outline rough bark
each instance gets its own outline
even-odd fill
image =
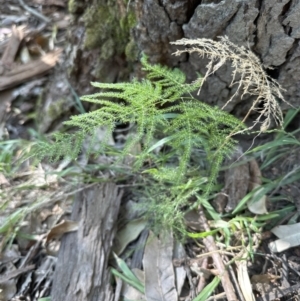
[[[137,21],[136,20],[133,1],[113,0],[69,0],[68,5],[69,11],[72,15],[71,21],[67,33],[67,42],[64,53],[61,56],[61,64],[55,70],[43,97],[43,103],[39,109],[38,118],[39,132],[48,132],[58,118],[61,125],[61,115],[68,119],[70,115],[70,108],[74,106],[80,96],[90,94],[96,91],[89,83],[97,81],[102,82],[112,82],[129,81],[130,73],[134,68],[134,62],[138,60],[138,50],[136,45],[133,40],[131,32]],[[88,103],[83,103],[87,111],[91,110]]]
[[[284,0],[280,1],[264,0],[140,0],[133,1],[112,0],[69,0],[69,9],[73,14],[73,22],[69,29],[69,40],[70,44],[67,48],[65,60],[70,82],[78,96],[93,93],[90,81],[117,82],[130,80],[130,76],[140,76],[139,67],[139,57],[142,52],[148,55],[152,63],[159,63],[172,67],[178,67],[186,73],[189,81],[195,80],[197,73],[204,74],[206,69],[207,59],[201,59],[195,54],[176,57],[171,54],[177,49],[169,43],[182,38],[206,38],[215,39],[226,34],[233,43],[249,47],[258,55],[270,76],[278,80],[285,90],[284,95],[286,100],[297,108],[299,104],[300,86],[298,82],[300,75],[300,0]],[[222,107],[235,92],[235,87],[230,87],[232,70],[229,63],[218,70],[215,75],[209,77],[201,92],[199,99],[213,105]],[[250,107],[250,99],[237,97],[225,108],[238,116],[244,116]],[[289,108],[288,104],[282,103],[283,110]],[[44,117],[48,101],[46,101],[45,110],[41,113]],[[56,98],[60,99],[61,92]],[[51,102],[55,101],[52,96]]]
[[[111,274],[108,267],[108,261],[113,240],[115,233],[115,227],[120,205],[121,195],[116,185],[112,183],[108,183],[87,189],[77,195],[75,201],[72,213],[72,220],[78,221],[79,225],[78,231],[68,234],[63,237],[60,249],[53,282],[51,295],[53,301],[109,301],[113,300],[114,294],[110,282]]]
[[[122,0],[69,0],[69,9],[73,14],[73,21],[68,32],[68,39],[70,43],[68,51],[67,60],[71,81],[80,95],[91,92],[90,82],[95,80],[103,82],[112,82],[128,80],[129,72],[132,68],[132,62],[136,57],[137,49],[136,51],[130,31],[136,23],[136,19],[132,4]]]
[[[173,49],[168,43],[182,37],[194,39],[199,38],[206,38],[217,39],[218,36],[227,35],[231,41],[239,45],[249,47],[258,55],[272,77],[278,80],[287,91],[284,93],[286,100],[296,107],[300,104],[298,98],[300,91],[300,87],[297,83],[300,75],[300,48],[299,44],[300,30],[300,0],[292,0],[277,1],[269,0],[237,0],[193,1],[176,1],[144,0],[138,1],[139,20],[135,37],[140,50],[149,55],[154,62],[164,62],[173,67],[179,67],[185,71],[190,79],[196,78],[196,71],[205,74],[206,59],[202,60],[195,55],[177,58],[171,56]],[[231,68],[227,65],[220,69],[215,75],[210,77],[202,90],[200,98],[208,103],[222,107],[226,101],[235,92],[230,87]],[[227,109],[231,112],[241,100],[237,98]],[[241,105],[240,112],[247,109],[246,99]],[[282,108],[288,108],[284,103]]]

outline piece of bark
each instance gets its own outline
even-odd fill
[[[136,2],[136,11],[139,21],[134,30],[134,34],[138,46],[146,55],[151,54],[150,60],[156,63],[162,63],[171,66],[176,66],[182,59],[186,57],[184,54],[179,57],[170,55],[178,48],[176,46],[170,45],[170,41],[175,41],[183,37],[183,33],[181,27],[181,25],[187,22],[188,9],[189,3],[185,0],[170,1],[162,0],[164,1],[154,0],[146,0]]]
[[[230,166],[233,164],[237,164],[242,161],[243,156],[243,152],[241,148],[237,148],[231,157],[227,162],[229,169],[225,173],[225,185],[224,189],[225,193],[228,197],[228,201],[224,211],[229,212],[234,210],[239,203],[247,193],[249,188],[250,175],[248,163],[241,164],[234,167]]]
[[[13,26],[12,29],[12,35],[5,50],[1,59],[1,64],[9,68],[13,63],[15,59],[16,54],[19,48],[20,44],[23,39],[25,34],[24,31],[24,27],[19,27]]]
[[[13,278],[15,278],[22,274],[27,272],[35,268],[35,265],[29,265],[22,268],[18,268],[18,269],[7,272],[7,273],[0,277],[0,284],[1,284]]]
[[[61,54],[61,49],[57,49],[56,51],[50,52],[43,56],[39,59],[22,65],[18,65],[12,66],[11,70],[6,72],[0,76],[0,91],[16,86],[31,79],[36,76],[42,75],[49,71],[49,70],[55,66],[59,58],[60,52]]]
[[[0,124],[5,122],[8,115],[7,112],[8,112],[12,102],[14,98],[12,89],[8,89],[10,90],[1,91],[0,94]]]
[[[51,297],[52,301],[108,301],[113,300],[114,294],[110,282],[111,275],[108,266],[108,262],[112,245],[116,230],[115,226],[115,222],[118,216],[119,208],[122,194],[118,189],[116,185],[112,183],[107,183],[87,189],[77,195],[75,201],[72,213],[72,220],[79,222],[78,232],[67,234],[63,237],[53,281]]]
[[[238,147],[231,157],[225,162],[228,168],[225,172],[224,178],[225,184],[224,188],[222,190],[216,197],[213,201],[213,205],[219,213],[223,213],[224,211],[229,212],[235,209],[236,207],[246,194],[248,193],[251,181],[258,182],[259,180],[255,177],[256,175],[254,168],[254,163],[250,163],[253,165],[252,169],[252,178],[250,171],[250,166],[248,162],[242,163],[244,157],[242,149]],[[253,189],[252,185],[250,189]],[[259,171],[259,167],[257,166],[257,167]]]

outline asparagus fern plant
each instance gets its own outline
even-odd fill
[[[236,142],[233,138],[234,134],[247,130],[243,123],[249,114],[241,121],[217,107],[212,107],[194,98],[192,93],[201,88],[203,80],[199,79],[193,83],[186,83],[185,74],[178,69],[172,70],[160,65],[151,65],[146,56],[142,56],[141,62],[146,77],[140,81],[135,78],[132,82],[124,83],[91,83],[94,87],[99,88],[99,92],[92,95],[84,96],[82,100],[95,104],[100,107],[94,111],[76,116],[72,116],[65,124],[76,128],[76,133],[54,133],[54,143],[45,142],[37,144],[34,153],[39,159],[46,157],[56,161],[62,157],[77,158],[81,151],[83,142],[87,136],[95,136],[99,127],[106,127],[108,135],[112,134],[117,124],[134,124],[135,132],[127,141],[119,157],[129,156],[134,145],[138,143],[142,146],[141,152],[135,156],[134,169],[138,170],[144,168],[164,185],[156,189],[158,198],[151,193],[147,195],[154,200],[150,202],[149,209],[158,210],[162,220],[168,221],[172,220],[171,228],[178,221],[177,225],[182,229],[182,214],[176,214],[183,208],[189,206],[189,199],[194,195],[199,202],[203,200],[197,191],[208,195],[215,181],[222,162],[226,156],[230,155],[235,147]],[[225,38],[218,42],[206,39],[178,41],[174,44],[192,47],[177,52],[178,55],[184,52],[197,53],[201,56],[207,56],[210,60],[204,80],[211,74],[217,71],[228,59],[234,69],[232,84],[238,87],[236,94],[242,88],[242,95],[249,94],[256,96],[251,109],[261,112],[255,124],[261,123],[261,131],[265,131],[270,126],[272,114],[277,123],[282,124],[282,115],[276,99],[283,99],[280,86],[266,75],[257,57],[249,50],[238,47]],[[199,175],[194,177],[190,176],[190,168],[195,169],[195,165],[191,164],[192,154],[196,150],[202,150],[209,165],[206,175],[208,180],[204,186],[203,178],[199,180]],[[175,156],[170,160],[156,160],[156,166],[147,169],[145,162],[149,159],[158,158],[155,154],[155,148],[162,145]],[[261,122],[262,116],[266,116],[265,121]],[[239,74],[238,80],[234,79]]]
[[[235,130],[243,128],[243,124],[236,118],[216,107],[212,107],[194,98],[191,93],[199,88],[199,81],[191,84],[186,83],[186,76],[178,69],[172,70],[162,66],[149,64],[146,55],[141,58],[143,69],[146,73],[146,78],[141,81],[135,79],[129,83],[92,83],[93,86],[100,89],[99,93],[82,97],[82,100],[98,104],[100,108],[95,111],[71,117],[71,119],[64,124],[78,128],[75,134],[59,133],[54,133],[54,143],[39,143],[34,153],[40,159],[47,157],[54,161],[62,157],[70,157],[74,159],[79,155],[83,141],[87,135],[93,136],[97,128],[103,126],[107,128],[108,136],[114,131],[116,124],[136,124],[136,132],[127,142],[120,156],[123,157],[129,154],[133,146],[137,143],[142,143],[142,152],[136,156],[135,168],[139,169],[155,148],[154,142],[157,135],[162,131],[164,135],[163,143],[176,152],[178,157],[178,165],[168,171],[179,181],[184,177],[193,149],[204,149],[210,164],[210,178],[212,183],[215,178],[221,163],[226,155],[230,154],[235,144],[234,139],[225,139]],[[165,166],[156,167],[166,172]]]

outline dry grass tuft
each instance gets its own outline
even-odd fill
[[[259,131],[264,132],[270,128],[272,116],[278,126],[282,126],[283,122],[283,116],[279,105],[277,99],[286,102],[281,92],[283,89],[280,85],[266,74],[258,57],[250,50],[236,45],[229,41],[228,37],[220,37],[220,41],[215,41],[208,39],[183,39],[173,42],[171,44],[188,46],[190,47],[183,50],[178,50],[173,54],[178,55],[186,52],[190,53],[198,53],[201,58],[205,56],[209,58],[209,62],[207,66],[207,71],[200,84],[200,89],[206,79],[224,65],[226,61],[230,61],[233,68],[232,80],[230,86],[238,85],[236,92],[226,103],[222,109],[227,106],[240,91],[242,91],[242,97],[247,94],[252,95],[256,97],[250,109],[242,121],[245,122],[251,111],[256,111],[260,114],[249,129],[251,129],[259,123],[261,123]],[[240,131],[232,134],[241,133]],[[263,117],[265,118],[262,122]]]

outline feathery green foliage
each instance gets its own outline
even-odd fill
[[[100,108],[90,113],[74,116],[64,124],[78,128],[74,134],[58,133],[54,134],[54,143],[46,143],[38,144],[34,151],[36,156],[41,159],[47,157],[54,161],[62,157],[70,157],[74,159],[79,155],[83,141],[87,135],[93,136],[97,128],[103,126],[107,128],[108,136],[113,132],[116,124],[135,124],[136,132],[128,139],[120,157],[128,156],[132,148],[137,142],[142,144],[142,152],[136,156],[135,169],[139,169],[147,159],[153,156],[154,139],[163,132],[164,138],[162,143],[177,153],[177,165],[166,169],[165,166],[157,166],[157,174],[168,173],[168,177],[173,174],[173,180],[181,181],[184,177],[191,158],[192,149],[201,149],[205,151],[210,167],[209,183],[213,183],[223,160],[225,156],[230,154],[236,142],[229,138],[232,132],[243,128],[242,122],[216,107],[212,107],[194,98],[191,93],[199,88],[199,81],[191,84],[186,83],[186,76],[178,69],[171,70],[160,65],[152,65],[148,63],[147,57],[143,56],[141,60],[146,76],[141,82],[136,79],[129,83],[92,83],[93,86],[100,89],[99,93],[82,97],[82,100],[98,104]],[[106,141],[102,141],[104,146]]]
[[[53,143],[38,143],[33,153],[40,159],[47,157],[54,161],[66,156],[75,159],[79,156],[87,136],[92,137],[90,144],[90,153],[94,152],[94,145],[97,140],[97,129],[104,126],[107,130],[107,139],[103,139],[101,148],[97,145],[98,152],[105,151],[105,145],[118,124],[134,124],[134,130],[118,155],[120,161],[129,156],[134,159],[133,171],[143,171],[142,175],[149,175],[153,177],[144,176],[143,181],[148,184],[135,193],[140,195],[140,199],[146,199],[143,205],[155,227],[168,227],[185,236],[184,213],[201,204],[214,219],[219,219],[207,199],[213,189],[215,180],[225,157],[231,154],[237,142],[232,138],[236,133],[245,132],[247,129],[242,122],[217,107],[212,107],[194,98],[192,92],[200,90],[203,82],[207,77],[215,72],[229,59],[234,70],[232,85],[238,85],[237,91],[242,90],[242,95],[250,94],[257,97],[251,106],[251,110],[258,110],[259,116],[253,126],[261,122],[261,118],[265,116],[266,120],[261,124],[261,131],[265,131],[269,126],[273,117],[276,123],[282,125],[282,115],[275,98],[283,99],[280,86],[268,78],[257,57],[249,50],[233,45],[228,39],[224,38],[219,42],[206,39],[178,41],[174,43],[190,47],[174,53],[178,55],[184,52],[191,53],[195,52],[210,59],[207,72],[204,76],[191,84],[187,83],[184,73],[177,69],[171,70],[160,65],[151,65],[144,55],[141,60],[145,78],[140,81],[134,79],[129,83],[92,83],[100,92],[82,97],[82,100],[96,104],[100,107],[92,112],[70,117],[72,118],[64,124],[78,129],[73,133],[55,133]],[[133,154],[136,145],[141,145],[141,151],[137,154]],[[263,109],[256,108],[259,103],[263,103]],[[199,166],[205,161],[204,168]],[[243,121],[248,117],[248,112]],[[240,77],[236,78],[237,73]]]

